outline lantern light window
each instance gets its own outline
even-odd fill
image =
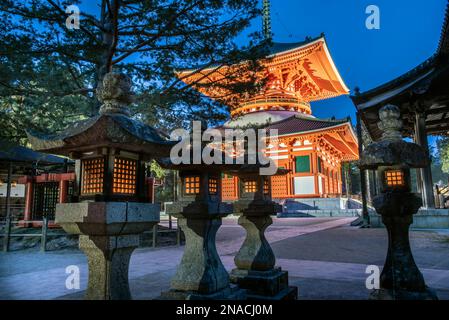
[[[89,159],[83,160],[82,188],[81,191],[82,194],[94,194],[103,192],[104,165],[104,158],[97,158],[93,159]]]
[[[184,188],[185,194],[199,194],[200,192],[200,177],[198,176],[188,176],[190,177],[185,177],[185,181]]]
[[[255,193],[257,190],[257,182],[253,180],[247,180],[249,181],[244,181],[244,189],[245,193]]]
[[[128,194],[136,194],[137,161],[135,160],[116,157],[114,160],[113,179],[113,193]]]
[[[269,188],[270,190],[269,186],[269,182],[268,180],[264,180],[264,184],[263,193],[266,195],[268,195],[270,191]]]
[[[403,171],[399,170],[389,170],[385,172],[385,176],[386,180],[388,186],[392,187],[399,186],[404,186],[405,184],[404,175]]]
[[[209,185],[209,194],[214,195],[216,195],[218,191],[218,180],[215,178],[210,178],[208,183]]]

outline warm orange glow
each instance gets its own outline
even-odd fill
[[[225,66],[218,68],[214,67],[196,72],[192,70],[184,71],[177,74],[186,84],[203,84],[214,83],[218,85],[206,86],[196,86],[200,92],[212,98],[220,101],[230,106],[232,116],[260,110],[293,110],[307,114],[311,114],[309,102],[321,100],[348,94],[349,90],[344,83],[335,66],[323,37],[317,40],[292,49],[277,53],[269,58],[261,61],[263,68],[257,74],[256,78],[267,80],[264,88],[256,96],[248,97],[243,94],[234,94],[219,84],[228,84],[232,81],[225,75],[239,69],[239,65]]]
[[[95,159],[89,159],[81,161],[83,165],[83,169],[82,176],[83,176],[81,190],[81,194],[92,194],[103,193],[104,164],[104,158],[97,158]]]
[[[214,66],[206,69],[188,70],[177,73],[178,78],[187,84],[191,85],[203,94],[229,106],[232,119],[250,113],[266,113],[266,111],[285,111],[296,112],[306,115],[312,115],[311,102],[349,94],[349,92],[334,63],[323,36],[316,39],[275,50],[270,56],[259,61],[261,66],[253,78],[253,73],[246,71],[244,62],[228,66]],[[340,172],[343,162],[358,160],[358,142],[350,123],[335,122],[335,126],[325,128],[321,130],[315,130],[313,125],[304,125],[304,130],[293,126],[286,129],[285,123],[276,123],[275,119],[271,119],[279,130],[287,132],[274,141],[273,145],[279,145],[268,151],[267,156],[277,160],[278,165],[291,171],[284,176],[272,177],[269,186],[263,186],[263,193],[278,198],[328,197],[342,194],[342,180],[340,174],[333,174],[332,178],[322,172]],[[257,192],[256,181],[238,183],[235,177],[222,178],[221,189],[224,200],[237,200],[240,192]],[[239,93],[230,92],[226,85],[249,80],[261,85],[259,91],[251,95],[247,92]],[[313,164],[309,173],[296,172],[294,160],[296,156],[309,156]],[[304,194],[296,188],[297,182],[307,176],[314,177],[314,190],[309,194]],[[236,150],[228,146],[229,157],[238,157]],[[320,164],[316,163],[319,156]],[[222,150],[227,150],[224,144]],[[267,193],[267,188],[272,189]],[[303,118],[299,114],[297,118]]]
[[[216,195],[218,190],[218,180],[215,178],[210,178],[209,181],[209,194],[214,195]]]
[[[200,192],[200,177],[198,176],[191,176],[189,177],[185,177],[184,180],[184,190],[185,194],[191,195],[192,194],[199,194]]]
[[[253,180],[247,180],[249,181],[244,181],[244,189],[245,193],[255,193],[257,190],[257,182]]]
[[[128,194],[135,194],[136,192],[137,163],[137,161],[135,160],[119,158],[114,158],[113,181],[113,193]]]
[[[405,184],[404,175],[403,171],[399,170],[389,170],[385,172],[385,176],[386,180],[388,186],[404,186]]]
[[[269,194],[269,182],[268,180],[264,180],[264,186],[263,191],[265,195]]]

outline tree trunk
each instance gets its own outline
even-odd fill
[[[106,74],[112,71],[112,58],[114,49],[114,30],[113,15],[113,11],[118,12],[118,5],[117,1],[113,1],[111,10],[106,10],[107,7],[105,3],[106,0],[102,1],[101,21],[103,30],[101,34],[101,52],[97,64],[97,76],[96,78],[95,89],[102,84],[103,79]],[[97,114],[100,108],[101,104],[98,99],[94,105],[92,111],[93,115]]]

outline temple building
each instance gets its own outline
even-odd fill
[[[324,35],[314,38],[306,38],[304,42],[290,43],[272,43],[267,56],[259,61],[262,67],[256,77],[265,79],[263,89],[255,95],[239,95],[238,104],[229,107],[231,118],[220,128],[247,128],[252,126],[278,130],[278,141],[269,146],[265,154],[278,161],[278,166],[290,170],[287,175],[272,177],[272,195],[274,199],[297,198],[334,197],[342,194],[342,162],[358,160],[358,143],[349,118],[340,120],[330,119],[320,119],[313,116],[311,106],[312,102],[349,94],[349,90],[346,86],[337,69],[328,48]],[[209,68],[184,70],[178,73],[178,77],[188,84],[196,83],[203,84],[196,87],[202,94],[218,101],[224,92],[204,85],[210,82],[230,81],[222,77],[224,73],[238,66],[228,66],[218,67],[214,66]],[[226,176],[223,180],[223,199],[228,200],[237,199],[237,177]],[[266,37],[271,37],[268,1],[264,1],[264,31]]]

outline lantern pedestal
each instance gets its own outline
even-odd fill
[[[377,212],[382,216],[382,220],[388,232],[389,247],[387,257],[380,278],[380,289],[375,291],[371,294],[370,299],[377,300],[437,300],[436,294],[426,286],[423,276],[416,264],[411,251],[409,240],[409,227],[413,221],[413,214],[416,214],[422,203],[421,198],[413,193],[405,192],[399,193],[385,193],[378,196],[373,199],[373,204]]]
[[[217,232],[222,223],[221,218],[231,212],[231,210],[222,210],[218,208],[209,208],[198,203],[191,203],[184,206],[179,202],[167,207],[167,211],[178,218],[178,225],[184,233],[186,239],[184,253],[175,275],[171,281],[171,289],[167,292],[162,292],[161,299],[182,300],[220,300],[227,299],[238,300],[245,299],[245,291],[230,285],[229,276],[221,261],[216,249],[215,238]],[[213,214],[205,213],[211,209],[215,211],[227,212],[225,213]],[[223,208],[224,204],[219,207]]]
[[[420,300],[425,299],[436,300],[437,296],[426,285],[423,277],[414,260],[409,243],[409,228],[413,221],[413,215],[417,213],[422,204],[422,199],[417,195],[411,192],[411,183],[410,168],[426,168],[430,162],[428,154],[417,144],[404,141],[401,133],[402,123],[400,109],[393,105],[385,105],[379,111],[380,122],[378,126],[382,133],[382,137],[380,141],[372,143],[365,148],[359,163],[359,169],[377,170],[377,174],[380,179],[380,194],[373,199],[373,204],[378,214],[382,216],[382,220],[388,232],[388,251],[384,267],[380,277],[380,289],[375,291],[371,294],[370,299],[387,300]]]
[[[238,222],[247,232],[246,237],[239,251],[234,259],[237,268],[230,273],[231,282],[238,284],[239,287],[247,290],[247,295],[248,299],[261,300],[293,300],[297,299],[298,291],[297,287],[288,286],[288,271],[282,271],[280,267],[275,267],[275,257],[271,247],[265,237],[265,231],[268,226],[272,224],[272,219],[270,215],[276,213],[279,205],[271,201],[243,200],[239,200],[234,205],[234,212],[240,212],[240,216]]]
[[[99,202],[82,202],[80,203],[70,203],[58,204],[56,208],[56,222],[68,233],[80,235],[79,246],[87,256],[89,272],[88,284],[85,299],[94,300],[106,300],[131,299],[128,278],[128,270],[130,258],[133,251],[139,244],[139,234],[147,230],[151,230],[152,226],[159,222],[159,209],[157,205],[147,203]]]
[[[85,253],[88,259],[89,279],[87,291],[85,297],[88,300],[130,300],[131,296],[129,288],[128,277],[128,269],[131,255],[134,249],[138,247],[139,243],[139,235],[111,236],[94,236],[80,235],[79,244],[80,249]]]

